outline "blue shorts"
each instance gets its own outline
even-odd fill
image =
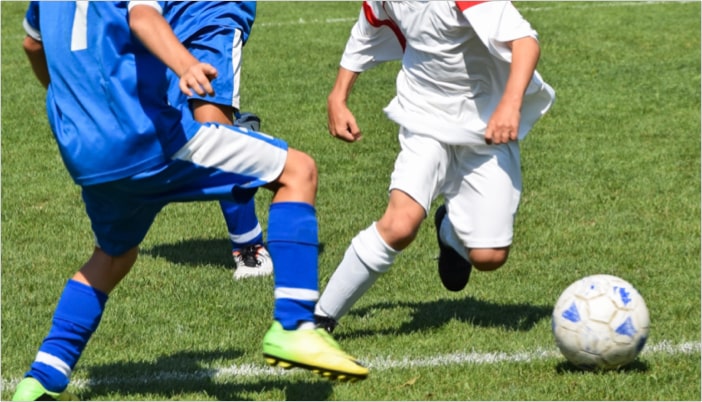
[[[211,103],[233,107],[238,110],[240,109],[240,84],[243,42],[241,31],[227,26],[222,26],[216,30],[205,32],[198,36],[191,38],[184,44],[195,58],[202,62],[208,63],[214,66],[218,72],[217,77],[210,82],[215,92],[213,96],[205,95],[201,96],[195,93],[189,97],[181,93],[178,85],[179,79],[169,68],[168,73],[170,81],[168,98],[173,103],[180,103],[187,100],[198,99]]]
[[[283,170],[287,156],[287,144],[282,140],[264,134],[226,125],[205,124],[170,160],[156,167],[124,179],[100,184],[82,187],[82,195],[95,237],[97,246],[111,256],[119,256],[142,242],[159,211],[168,203],[215,200],[246,203],[253,197],[259,187],[276,180]]]

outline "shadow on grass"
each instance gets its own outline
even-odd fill
[[[228,268],[233,268],[233,262],[231,254],[231,246],[228,239],[224,238],[222,239],[193,239],[183,240],[176,243],[159,245],[149,248],[144,248],[139,251],[143,255],[147,255],[157,258],[163,258],[172,263],[190,266],[200,266],[204,265],[217,266]]]
[[[187,239],[176,243],[166,244],[162,244],[149,248],[140,249],[141,254],[151,256],[155,258],[163,258],[172,263],[188,266],[198,266],[207,265],[219,267],[234,268],[231,252],[231,245],[228,239]],[[319,254],[324,253],[324,244],[319,244]]]
[[[247,394],[256,393],[272,389],[283,389],[285,393],[285,400],[328,400],[333,393],[332,382],[318,379],[311,374],[309,380],[287,379],[282,375],[270,380],[259,380],[254,376],[250,376],[251,381],[237,379],[236,383],[217,376],[222,370],[208,368],[208,362],[223,359],[235,359],[243,354],[234,350],[182,352],[160,358],[154,362],[123,362],[93,366],[87,368],[90,380],[87,388],[77,392],[82,400],[111,397],[123,398],[129,395],[148,395],[149,399],[171,400],[184,394],[203,393],[211,399],[230,401],[239,400],[246,400]],[[234,379],[237,374],[230,374]]]
[[[550,318],[552,311],[552,306],[537,306],[526,304],[498,304],[476,299],[472,297],[467,297],[463,299],[448,299],[426,302],[386,302],[374,304],[364,308],[355,308],[348,315],[361,317],[372,314],[375,309],[411,309],[411,320],[403,324],[398,328],[383,330],[365,330],[349,332],[343,331],[335,332],[334,336],[340,338],[373,335],[385,333],[409,333],[427,329],[440,327],[453,320],[459,320],[475,326],[486,327],[498,327],[514,331],[527,331],[536,325],[541,319]]]
[[[625,366],[617,369],[609,370],[596,370],[581,368],[576,366],[568,361],[564,361],[558,364],[555,368],[558,374],[577,373],[601,375],[609,372],[630,373],[643,373],[649,371],[649,364],[643,361],[637,359]]]

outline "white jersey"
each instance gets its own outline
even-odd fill
[[[484,143],[484,135],[487,124],[503,94],[510,71],[511,51],[506,42],[525,37],[537,38],[537,34],[511,3],[504,1],[475,2],[419,1],[373,1],[364,3],[358,20],[352,29],[340,65],[349,71],[363,72],[382,62],[402,59],[402,67],[397,77],[397,94],[384,110],[389,118],[414,133],[430,136],[444,143],[463,145]],[[521,112],[519,139],[523,139],[534,124],[551,106],[555,97],[555,91],[535,72],[525,94]]]

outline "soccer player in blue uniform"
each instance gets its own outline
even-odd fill
[[[314,205],[317,186],[317,171],[314,159],[277,138],[233,126],[195,121],[188,107],[169,105],[166,95],[169,83],[165,71],[170,67],[180,78],[179,87],[186,95],[212,93],[211,79],[218,79],[215,67],[199,61],[183,47],[162,15],[163,3],[151,2],[31,2],[23,24],[28,35],[23,43],[34,72],[48,86],[46,105],[49,122],[64,163],[75,183],[79,185],[96,242],[91,257],[67,282],[57,304],[50,329],[24,379],[18,385],[13,400],[64,399],[72,370],[99,324],[110,293],[135,264],[140,244],[159,211],[168,203],[209,200],[247,202],[261,186],[274,192],[269,212],[268,243],[274,262],[274,320],[263,340],[263,354],[268,364],[306,368],[329,378],[345,380],[363,379],[369,370],[343,351],[331,336],[314,327],[313,307],[318,296],[317,255],[318,251],[317,222]]]
[[[256,13],[256,2],[224,1],[168,1],[164,7],[163,15],[170,24],[179,40],[198,60],[213,65],[219,73],[217,79],[212,81],[214,96],[201,96],[196,93],[188,97],[184,95],[178,86],[179,77],[169,69],[168,73],[171,80],[169,99],[172,104],[189,103],[196,120],[200,122],[215,122],[232,125],[240,122],[233,119],[240,116],[240,85],[243,49],[249,37]],[[255,203],[253,197],[249,202],[242,204],[224,201],[220,203],[228,230],[235,265],[234,278],[239,279],[250,277],[268,275],[272,273],[272,262],[269,254],[263,244],[263,233],[255,212]],[[259,132],[260,122],[255,115],[251,121],[256,126],[246,126]],[[242,120],[242,125],[247,124]]]

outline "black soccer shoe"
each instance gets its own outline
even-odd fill
[[[442,204],[437,210],[434,217],[434,221],[436,228],[437,241],[439,246],[440,251],[438,259],[438,272],[443,285],[447,290],[456,292],[464,289],[468,282],[472,268],[471,263],[458,254],[454,249],[449,246],[442,243],[439,233],[442,220],[447,213],[446,206]]]
[[[331,334],[334,330],[338,324],[336,320],[330,317],[317,315],[314,315],[315,323],[317,328],[323,328],[327,333]]]

